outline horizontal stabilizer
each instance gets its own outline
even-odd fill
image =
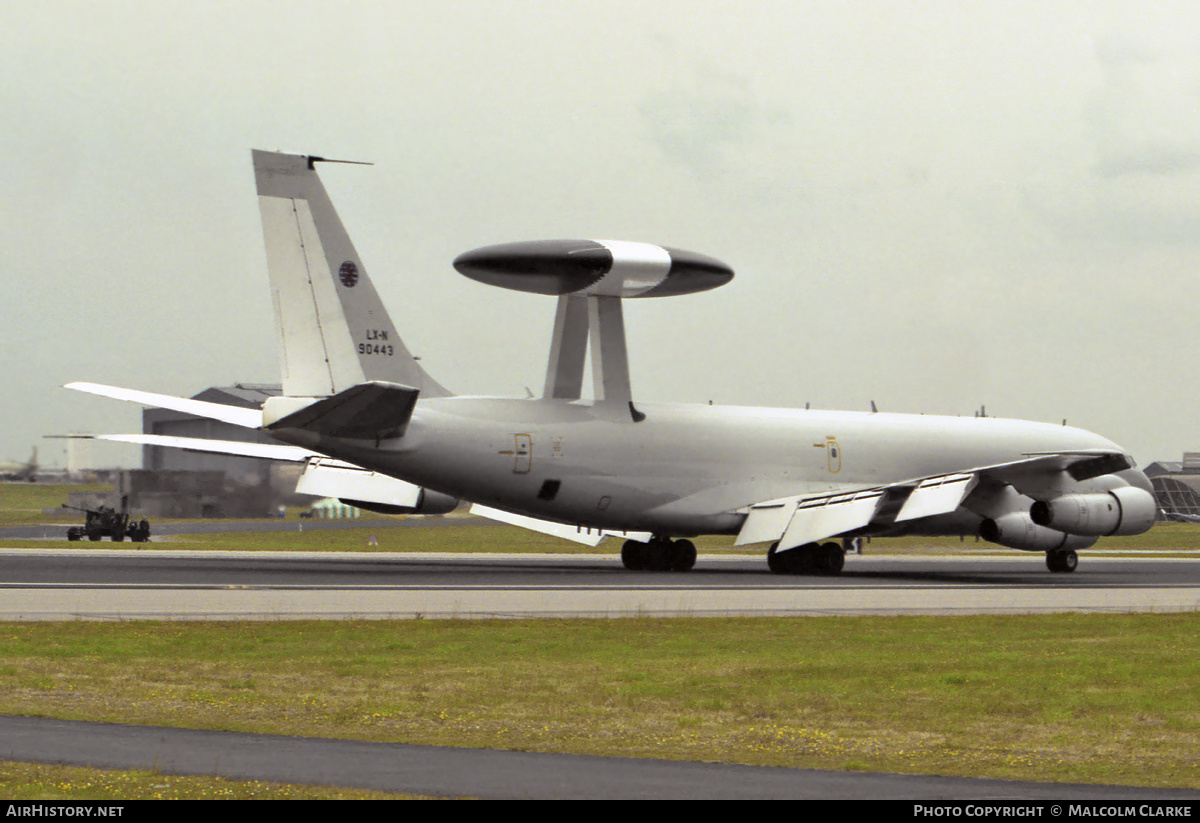
[[[257,409],[248,408],[140,391],[85,382],[73,382],[65,385],[65,388],[81,391],[111,398],[134,402],[146,406],[168,409],[221,421],[248,428],[260,428],[262,424],[262,412]]]
[[[353,500],[357,503],[375,503],[399,509],[417,510],[428,503],[428,494],[419,486],[349,463],[324,456],[297,446],[254,443],[144,434],[68,435],[72,439],[93,439],[181,449],[187,451],[225,454],[246,457],[308,463],[294,490],[299,494]]]
[[[381,382],[370,382],[354,386],[330,397],[319,400],[299,410],[269,423],[267,429],[300,429],[337,438],[383,440],[402,436],[409,422],[419,394],[419,390],[397,384]]]
[[[110,435],[69,435],[69,439],[90,439],[129,443],[140,445],[182,449],[186,451],[223,454],[255,458],[295,462],[301,462],[315,455],[312,451],[297,446],[214,440],[186,437],[142,434],[114,434]]]
[[[618,532],[587,528],[582,526],[563,524],[511,513],[473,503],[469,513],[500,522],[590,546],[595,546],[609,536],[613,536],[645,542],[649,541],[652,535],[648,532]]]

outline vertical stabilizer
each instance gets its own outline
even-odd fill
[[[365,382],[379,381],[417,388],[426,398],[451,394],[426,373],[403,343],[372,284],[313,166],[320,158],[254,150],[253,157],[279,343],[284,395],[312,397],[330,396]]]

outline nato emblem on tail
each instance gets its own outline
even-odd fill
[[[271,293],[274,306],[284,395],[294,397],[328,397],[365,382],[380,381],[418,389],[425,398],[451,395],[425,371],[404,344],[381,301],[313,166],[322,158],[254,150],[253,159],[266,249]]]

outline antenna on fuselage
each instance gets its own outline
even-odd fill
[[[573,402],[581,397],[586,356],[590,342],[594,395],[593,416],[616,422],[640,422],[646,416],[633,405],[622,303],[625,298],[683,295],[715,288],[731,281],[734,271],[718,260],[703,255],[641,243],[619,241],[555,240],[526,242],[484,247],[458,256],[453,265],[462,274],[488,284],[522,291],[559,296],[543,398]]]

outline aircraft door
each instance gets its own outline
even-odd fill
[[[841,448],[834,436],[828,436],[826,445],[827,453],[828,468],[829,472],[835,474],[841,471],[842,457]]]
[[[532,457],[532,439],[530,434],[515,434],[515,451],[514,473],[522,474],[529,473],[531,469]]]

